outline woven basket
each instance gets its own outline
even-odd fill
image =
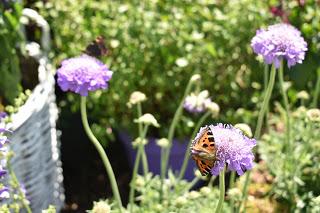
[[[46,209],[50,204],[55,205],[58,211],[62,208],[64,201],[63,178],[59,151],[60,145],[58,138],[59,133],[56,129],[56,121],[58,117],[58,111],[55,102],[53,69],[46,57],[50,42],[49,29],[47,22],[37,13],[30,9],[24,9],[23,14],[23,20],[29,19],[35,21],[42,30],[42,34],[41,47],[44,51],[36,57],[40,65],[38,66],[39,78],[39,84],[35,87],[30,96],[24,105],[20,107],[18,112],[12,116],[11,128],[14,132],[10,137],[11,142],[10,145],[15,154],[11,161],[11,165],[17,176],[19,181],[26,188],[26,196],[34,213],[41,212],[42,209]]]

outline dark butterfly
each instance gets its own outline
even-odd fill
[[[108,52],[108,50],[105,45],[104,37],[102,36],[98,36],[94,41],[87,46],[85,52],[86,54],[97,58],[101,56],[105,56]]]

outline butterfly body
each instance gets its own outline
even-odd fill
[[[101,56],[107,55],[108,51],[108,50],[105,45],[105,41],[103,36],[98,36],[95,40],[86,47],[85,53],[89,55],[97,58]]]
[[[202,135],[201,136],[193,141],[191,147],[191,155],[197,166],[199,170],[203,176],[208,175],[213,167],[217,159],[216,157],[216,153],[217,149],[215,143],[213,135],[209,127],[206,127],[200,134]]]

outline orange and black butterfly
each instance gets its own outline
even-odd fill
[[[85,52],[86,54],[97,58],[103,56],[107,55],[108,54],[108,50],[105,45],[105,41],[103,36],[98,36],[94,41],[87,46]]]
[[[209,127],[207,127],[200,132],[201,136],[195,139],[192,143],[190,148],[191,150],[191,155],[197,166],[202,175],[205,176],[209,174],[215,163],[217,159],[216,156],[216,152],[217,150],[212,132]]]

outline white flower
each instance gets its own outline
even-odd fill
[[[184,108],[188,111],[192,113],[199,113],[203,112],[206,108],[206,107],[211,101],[211,99],[209,97],[208,99],[209,93],[207,90],[203,90],[205,91],[202,91],[198,94],[192,93],[185,98],[184,104]]]
[[[309,109],[306,113],[306,114],[310,121],[320,122],[320,110],[316,108],[312,109]]]
[[[119,45],[121,43],[117,40],[116,39],[112,39],[110,42],[110,46],[113,48],[117,48]]]
[[[201,80],[201,78],[200,74],[194,74],[190,79],[191,82],[195,82]]]
[[[139,103],[140,103],[146,100],[147,98],[145,94],[139,91],[134,91],[136,92],[133,92],[130,96],[129,102],[127,103],[128,107],[132,107],[131,106],[136,104]]]
[[[148,113],[147,113],[143,115],[137,119],[133,120],[135,121],[133,122],[146,124],[148,125],[152,125],[156,127],[160,127],[160,126],[155,118],[152,114]]]
[[[188,64],[188,60],[184,58],[178,58],[175,63],[178,65],[176,66],[182,67],[186,67]]]

